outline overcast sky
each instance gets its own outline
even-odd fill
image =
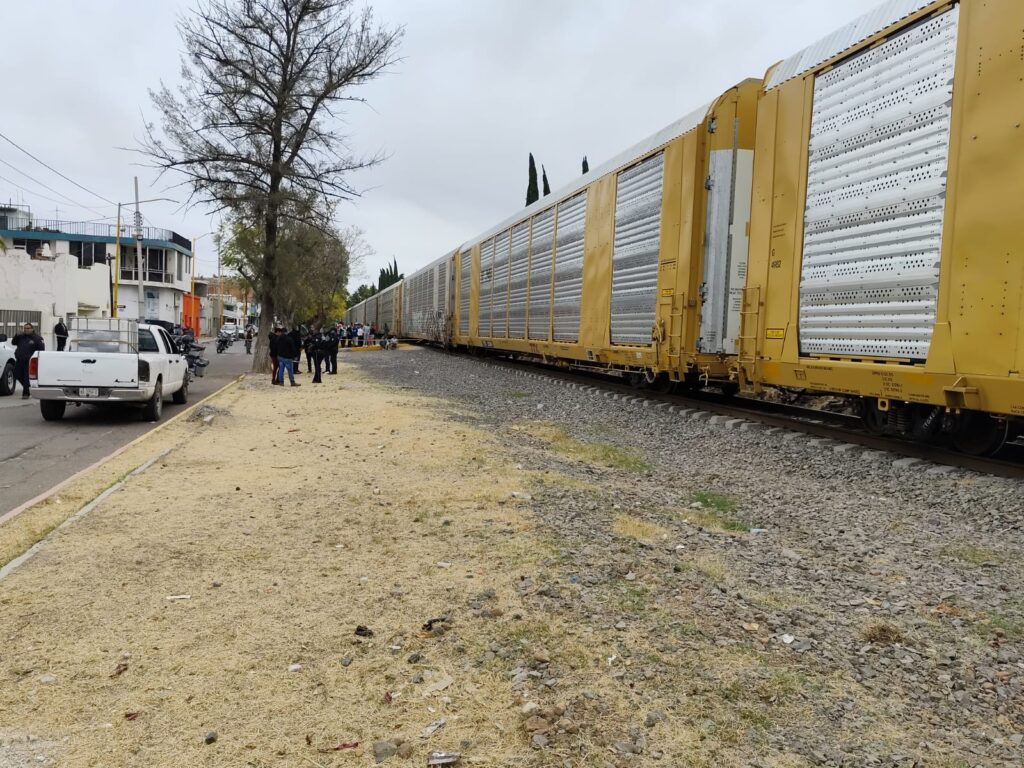
[[[341,209],[338,224],[359,226],[375,252],[349,285],[376,278],[379,267],[394,257],[407,275],[524,206],[529,151],[546,167],[553,190],[578,177],[584,153],[594,167],[708,101],[745,77],[760,77],[768,67],[879,4],[878,0],[435,0],[376,0],[372,5],[382,22],[407,28],[399,66],[359,93],[370,101],[345,115],[355,153],[387,152],[389,160],[350,179],[364,195]],[[181,47],[174,21],[193,6],[188,0],[37,0],[4,4],[6,78],[0,120],[0,132],[92,192],[116,202],[132,200],[132,176],[139,174],[142,197],[186,197],[142,166],[138,157],[118,148],[136,146],[144,120],[156,117],[146,93],[160,81],[177,82]],[[38,217],[70,220],[113,219],[114,207],[69,183],[0,139],[0,199],[28,202]],[[206,211],[157,202],[143,207],[148,222],[194,238],[217,225]],[[217,267],[210,237],[197,241],[200,270],[210,275]]]

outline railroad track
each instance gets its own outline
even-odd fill
[[[518,373],[526,373],[556,381],[564,385],[648,407],[667,408],[684,417],[700,419],[708,418],[740,430],[753,430],[757,424],[769,429],[776,428],[834,441],[837,460],[853,446],[896,455],[910,465],[919,461],[1006,478],[1024,479],[1024,446],[1013,443],[1007,445],[997,458],[986,458],[967,455],[939,446],[913,442],[872,434],[863,428],[859,417],[789,404],[768,402],[740,396],[730,397],[708,393],[680,395],[635,387],[596,373],[554,367],[534,360],[489,357],[488,364]],[[476,358],[471,354],[449,350],[450,354]]]

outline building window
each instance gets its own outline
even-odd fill
[[[69,241],[69,253],[77,259],[79,268],[88,269],[97,263],[101,264],[105,263],[106,257],[106,243],[100,243],[73,241]]]
[[[14,238],[13,243],[14,249],[18,249],[26,251],[30,257],[35,257],[37,253],[42,251],[44,245],[49,245],[48,241],[34,239]]]
[[[183,254],[179,253],[177,255],[177,280],[181,282],[184,278],[184,270],[185,258]]]

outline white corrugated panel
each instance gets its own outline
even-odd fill
[[[510,231],[505,231],[495,238],[491,323],[491,336],[497,338],[503,338],[507,336],[508,291],[509,267]]]
[[[703,123],[712,104],[706,104],[606,162],[593,168],[587,173],[564,187],[555,190],[551,195],[543,197],[529,206],[489,229],[469,242],[468,245],[493,236],[523,219],[541,211],[554,200],[566,202],[567,198],[585,189],[596,180],[621,168],[627,167],[677,138],[694,130]]]
[[[377,322],[378,306],[378,300],[376,295],[366,300],[366,318],[365,322],[368,324],[374,324]]]
[[[493,277],[493,260],[494,240],[490,239],[480,244],[480,290],[478,313],[478,331],[481,336],[490,336],[490,322],[492,303],[491,296]]]
[[[552,267],[554,242],[554,208],[550,208],[534,217],[532,231],[529,283],[529,338],[536,340],[548,340],[550,331]]]
[[[800,295],[800,353],[924,360],[929,351],[937,299],[948,162],[951,111],[959,6],[918,26],[816,78],[809,159],[807,201]]]
[[[611,339],[613,344],[650,344],[656,308],[663,186],[664,154],[660,153],[618,174],[614,242],[612,262]]]
[[[767,81],[765,89],[770,90],[789,80],[804,74],[827,61],[926,7],[935,4],[937,0],[888,0],[883,4],[859,18],[847,24],[819,41],[788,58],[777,66]]]
[[[460,334],[464,337],[469,336],[469,323],[471,292],[472,260],[472,249],[462,250],[460,258],[460,289],[459,328]]]
[[[528,219],[515,226],[512,231],[509,294],[509,319],[508,334],[510,338],[524,338],[526,330],[527,294],[529,270],[530,223]]]
[[[553,321],[553,338],[557,341],[578,341],[581,313],[587,196],[585,192],[558,205],[556,217],[556,234]]]

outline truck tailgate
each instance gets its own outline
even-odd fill
[[[41,387],[61,387],[74,386],[128,388],[138,388],[138,359],[136,355],[119,353],[65,352],[51,352],[38,353],[38,372],[37,385]]]

